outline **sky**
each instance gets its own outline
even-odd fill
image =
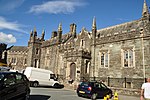
[[[57,31],[59,23],[62,23],[62,26],[63,34],[69,32],[69,28],[70,24],[75,23],[77,26],[77,34],[79,34],[82,28],[85,27],[87,31],[91,31],[92,27],[92,23],[94,16],[96,19],[97,29],[100,29],[115,25],[140,19],[142,15],[143,4],[144,0],[0,0],[0,43],[4,43],[8,44],[8,46],[14,45],[15,46],[27,46],[30,34],[30,32],[36,28],[38,36],[39,37],[41,37],[42,31],[45,30],[45,40],[50,40],[52,31]],[[146,0],[148,7],[150,7],[150,0]]]

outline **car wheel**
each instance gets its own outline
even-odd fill
[[[110,99],[112,98],[112,94],[110,94],[112,93],[108,94]]]
[[[39,85],[38,82],[33,82],[32,86],[33,84],[33,87],[37,87]]]
[[[91,97],[92,100],[96,100],[97,96],[97,93],[93,93]]]
[[[25,95],[23,100],[29,100],[29,98],[30,92],[28,91]]]
[[[78,97],[81,97],[81,95],[77,93]]]

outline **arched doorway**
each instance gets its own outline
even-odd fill
[[[76,74],[76,64],[75,63],[71,63],[70,66],[70,78],[71,80],[75,80]]]

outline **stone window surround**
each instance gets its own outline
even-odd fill
[[[110,59],[109,55],[110,57],[110,51],[108,50],[100,50],[99,53],[100,61],[99,59],[100,63],[99,61],[100,66],[99,64],[100,68],[110,68],[109,67],[109,63]],[[104,54],[104,66],[101,66],[101,55]],[[106,59],[106,53],[107,55],[107,62],[108,66],[106,67],[106,61],[105,63]]]
[[[85,74],[89,74],[89,70],[90,66],[89,68],[90,64],[90,61],[89,60],[85,60],[85,66],[86,64],[85,69]]]
[[[125,47],[121,49],[121,64],[123,68],[134,68],[135,66],[135,48],[133,47]],[[128,53],[128,66],[124,66],[124,52],[127,51]],[[131,50],[132,52],[133,56],[132,54],[133,60],[132,58],[133,62],[132,60],[133,64],[132,65],[134,66],[129,66],[130,64],[130,57],[129,59],[130,54],[129,53]]]
[[[39,48],[36,48],[36,52],[34,53],[39,54]]]
[[[24,58],[24,65],[27,65],[27,58]]]
[[[85,48],[85,40],[81,39],[80,43],[80,47]]]
[[[135,66],[135,48],[133,47],[125,47],[121,48],[121,66],[124,68],[134,68]],[[110,56],[110,51],[108,50],[100,50],[99,53],[100,61],[99,59],[99,64],[100,68],[109,68]],[[134,52],[132,52],[133,54],[133,66],[131,66],[125,67],[124,64],[124,51],[128,51],[128,54],[130,50]],[[108,67],[105,67],[105,57],[104,60],[104,66],[101,66],[101,55],[103,52],[104,56],[107,52],[108,56]],[[128,65],[130,65],[129,62],[131,61],[128,61]],[[129,59],[128,58],[128,60],[129,60]]]
[[[11,60],[12,65],[16,65],[17,63],[17,58],[12,57]]]

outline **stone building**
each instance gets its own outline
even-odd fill
[[[88,32],[84,27],[78,35],[76,32],[76,24],[70,24],[70,30],[67,34],[62,34],[63,30],[62,28],[62,24],[60,23],[57,31],[53,31],[50,39],[46,40],[44,39],[45,31],[42,32],[42,36],[38,39],[36,29],[30,32],[30,37],[28,42],[28,46],[24,48],[22,52],[17,51],[9,55],[8,61],[12,57],[18,57],[20,56],[19,60],[20,64],[27,60],[26,66],[31,66],[34,67],[48,69],[59,75],[62,75],[64,79],[68,80],[72,79],[76,81],[79,81],[81,77],[98,77],[121,78],[141,78],[150,77],[150,14],[146,2],[144,1],[143,9],[141,18],[140,19],[125,23],[102,29],[97,29],[96,22],[96,18],[93,19],[92,28],[91,32]],[[137,81],[129,79],[131,80],[127,80],[128,84],[133,88],[138,86],[134,85]],[[123,86],[125,82],[121,81],[121,85],[119,82],[117,86]],[[22,66],[20,65],[17,67],[19,68]],[[25,66],[24,64],[22,68]]]
[[[87,32],[84,27],[79,35],[77,35],[76,30],[76,26],[74,23],[70,25],[70,32],[69,32],[64,35],[62,35],[62,26],[60,23],[57,31],[52,32],[52,37],[48,40],[44,40],[44,37],[45,33],[43,30],[41,38],[37,38],[37,33],[35,28],[34,31],[30,33],[30,39],[28,43],[28,57],[26,58],[31,59],[27,63],[28,66],[32,66],[34,67],[47,69],[51,70],[55,73],[59,75],[61,75],[68,80],[72,79],[75,80],[79,80],[80,77],[85,75],[89,75],[89,71],[91,56],[90,48],[91,40],[91,33]]]
[[[13,68],[11,69],[15,69],[20,71],[26,68],[27,66],[27,58],[28,60],[27,56],[28,48],[24,46],[14,46],[9,50],[7,52],[7,64],[11,67]]]
[[[8,48],[7,49],[7,44],[3,43],[0,43],[0,67],[3,66],[8,66],[7,59],[7,51],[11,49],[13,46],[11,46]]]

